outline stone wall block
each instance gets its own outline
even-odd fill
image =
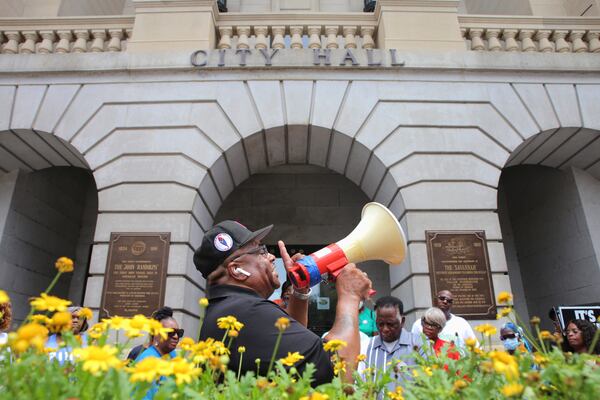
[[[577,127],[582,126],[582,123],[578,107],[578,102],[573,85],[567,84],[547,84],[546,87],[554,108],[557,114],[561,126],[568,127]]]
[[[12,113],[11,128],[16,129],[20,128],[25,129],[31,128],[47,87],[44,85],[22,85],[17,88],[17,90]]]
[[[287,142],[288,162],[292,164],[306,164],[308,140],[308,125],[288,125],[287,129],[288,133]]]
[[[425,241],[425,230],[481,230],[485,231],[487,240],[502,240],[497,213],[491,211],[445,212],[412,212],[408,211],[406,215],[408,228],[407,237],[407,241]]]
[[[264,129],[283,126],[285,122],[283,111],[281,87],[279,81],[249,81],[248,84],[258,111],[260,120],[262,121]]]

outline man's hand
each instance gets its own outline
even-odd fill
[[[366,300],[369,296],[369,292],[372,288],[372,283],[369,279],[366,273],[357,268],[355,264],[351,263],[343,268],[336,280],[336,288],[339,298],[345,297],[356,298],[357,304],[361,300]]]
[[[306,327],[308,320],[308,301],[299,299],[292,294],[287,307],[286,310],[291,317]],[[278,241],[278,245],[283,263],[286,270],[286,276],[293,266],[295,262],[303,257],[303,254],[298,253],[291,257],[289,255],[283,241]],[[299,291],[302,293],[308,293],[309,288],[300,290],[292,287],[292,291]]]

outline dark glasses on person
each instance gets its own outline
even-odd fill
[[[503,341],[509,339],[514,339],[516,338],[516,334],[512,333],[513,334],[507,334],[500,337],[500,340]]]
[[[441,329],[441,327],[439,324],[427,321],[425,318],[421,318],[421,323],[423,327],[427,327],[431,329]]]
[[[182,328],[178,329],[175,329],[169,332],[168,331],[168,336],[171,337],[175,336],[176,334],[179,338],[183,337],[184,333],[184,329]]]
[[[444,302],[444,301],[450,304],[454,303],[453,302],[453,299],[445,296],[439,296],[437,297],[440,301]]]
[[[251,254],[257,254],[262,256],[266,256],[269,253],[266,245],[261,245],[257,247],[248,251],[236,254],[230,261],[232,261],[244,255]]]

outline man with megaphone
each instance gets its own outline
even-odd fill
[[[313,386],[331,381],[333,377],[333,366],[320,338],[306,328],[308,312],[309,287],[296,284],[286,312],[267,298],[281,285],[274,264],[275,256],[269,253],[261,241],[272,229],[272,225],[253,232],[235,221],[223,221],[206,232],[201,245],[194,254],[194,263],[207,281],[207,291],[209,302],[200,335],[202,341],[210,337],[220,339],[224,333],[217,325],[217,318],[231,315],[244,324],[232,348],[229,365],[239,366],[240,355],[234,350],[239,346],[244,346],[246,350],[241,367],[242,372],[257,370],[256,359],[261,359],[257,369],[261,375],[266,375],[279,332],[274,323],[281,317],[290,318],[290,324],[283,332],[276,359],[283,358],[290,352],[298,352],[304,357],[295,366],[301,374],[308,363],[316,365]],[[353,264],[347,261],[336,269],[338,299],[334,324],[324,341],[339,339],[346,342],[347,346],[339,351],[339,355],[348,363],[346,378],[351,381],[354,361],[359,352],[358,315],[359,302],[367,298],[372,288],[369,278]],[[301,259],[301,255],[289,256],[283,242],[279,240],[278,245],[285,266],[289,273]]]

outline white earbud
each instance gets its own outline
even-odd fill
[[[235,268],[234,271],[242,274],[248,277],[252,274],[247,271],[243,269],[238,267],[239,268]]]

